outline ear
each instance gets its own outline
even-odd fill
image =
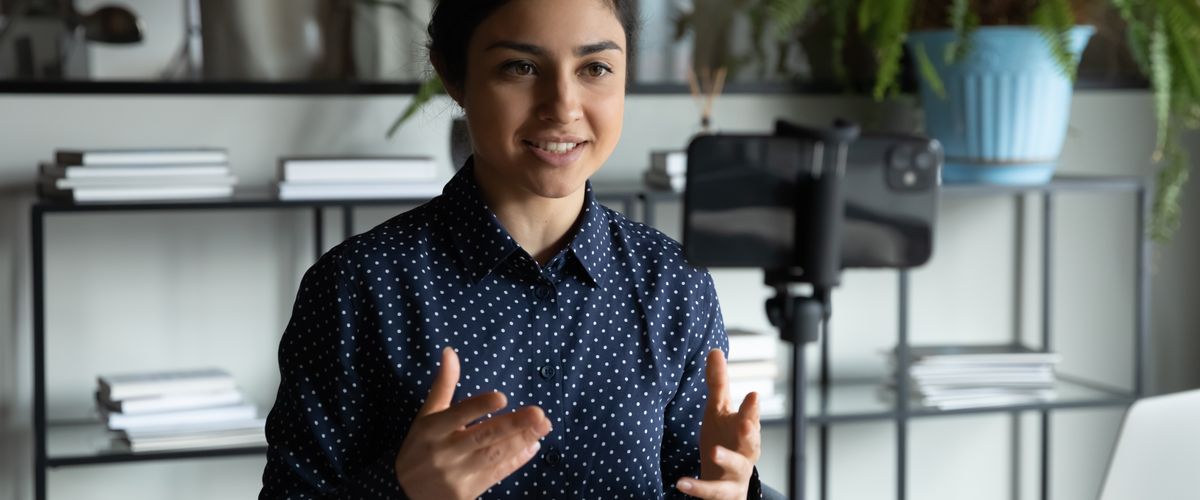
[[[452,84],[447,80],[446,75],[447,75],[444,58],[438,52],[430,52],[430,59],[435,71],[442,82],[446,92],[460,107],[464,107],[462,90],[459,86]]]

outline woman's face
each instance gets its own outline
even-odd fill
[[[605,0],[513,0],[497,10],[477,28],[468,45],[466,79],[462,89],[452,89],[452,95],[465,109],[473,142],[477,172],[494,181],[491,187],[504,186],[505,195],[562,198],[577,192],[587,179],[606,161],[617,144],[622,127],[626,72],[625,32],[616,15]]]

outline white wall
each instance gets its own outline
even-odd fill
[[[248,211],[54,215],[47,226],[49,408],[53,418],[86,417],[95,374],[106,371],[210,363],[229,367],[264,408],[270,406],[278,376],[274,353],[301,273],[311,261],[308,216],[302,212]],[[435,104],[390,142],[382,134],[408,100],[402,96],[106,96],[0,95],[0,294],[0,499],[30,497],[31,459],[29,418],[32,380],[30,326],[28,211],[36,166],[58,148],[212,145],[227,148],[242,185],[267,187],[274,178],[275,158],[295,154],[429,154],[441,161],[449,178],[448,129],[453,110],[444,101]],[[1008,198],[947,199],[942,209],[935,260],[913,276],[912,337],[916,342],[1005,340],[1018,328],[1026,339],[1037,340],[1037,226],[1024,227],[1026,248],[1013,247],[1014,207]],[[1066,371],[1126,385],[1130,375],[1133,202],[1130,197],[1063,197],[1057,219],[1056,332]],[[909,499],[1008,499],[1010,420],[1006,415],[919,419],[910,427]],[[256,490],[263,459],[251,457],[57,469],[50,472],[51,498],[219,498],[252,496]],[[1190,209],[1176,242],[1154,252],[1152,387],[1162,392],[1200,386],[1196,329],[1200,316],[1187,298],[1194,297],[1200,210]],[[1142,92],[1086,92],[1076,96],[1062,170],[1076,174],[1139,175],[1147,173],[1154,132],[1149,96]],[[841,377],[879,377],[884,371],[880,352],[895,343],[896,285],[894,272],[851,272],[836,295],[833,331],[834,374]],[[898,129],[913,129],[919,121],[905,102],[879,106],[855,97],[731,96],[718,102],[716,124],[722,131],[765,130],[776,116],[820,124],[840,115]],[[1053,499],[1093,499],[1122,412],[1114,410],[1073,410],[1055,415]],[[630,96],[622,142],[597,180],[636,180],[651,150],[681,147],[695,128],[696,106],[687,96]],[[833,430],[832,495],[835,499],[892,498],[895,481],[894,426],[889,422],[840,425]],[[767,294],[757,273],[717,271],[718,285],[728,325],[768,329],[761,305]],[[786,483],[786,433],[774,426],[764,431],[763,479],[783,489]],[[144,58],[112,48],[96,56],[130,72],[152,72],[170,51],[160,48],[175,39],[167,29]],[[1024,416],[1023,498],[1035,498],[1036,419]],[[403,208],[361,210],[357,230],[365,230]],[[678,235],[678,207],[662,206],[658,219],[665,230]],[[1013,274],[1018,253],[1027,261],[1021,294],[1015,293]],[[1027,319],[1018,323],[1010,313],[1020,295]],[[1189,207],[1195,207],[1200,187],[1188,188]],[[1029,215],[1036,221],[1039,205],[1030,202]],[[328,235],[338,234],[335,218]]]
[[[86,416],[94,374],[110,370],[211,362],[230,367],[263,406],[269,406],[277,380],[274,352],[300,273],[310,261],[307,215],[280,211],[215,212],[55,215],[47,226],[49,409],[55,418]],[[381,134],[406,97],[118,96],[2,96],[0,113],[9,118],[0,123],[0,175],[6,190],[0,226],[0,271],[12,286],[0,290],[0,307],[6,327],[0,339],[0,406],[4,420],[4,494],[24,499],[29,475],[28,420],[31,382],[28,281],[28,196],[20,193],[33,182],[36,162],[48,158],[55,148],[209,144],[228,147],[241,184],[265,186],[273,179],[274,157],[292,153],[413,153],[434,155],[447,165],[448,106],[437,104],[391,143]],[[1120,384],[1129,378],[1128,341],[1131,321],[1128,290],[1132,200],[1117,198],[1094,200],[1064,198],[1059,209],[1058,336],[1068,370]],[[934,263],[914,275],[913,334],[914,341],[979,341],[1007,339],[1012,331],[1013,208],[1009,200],[945,200]],[[909,493],[915,498],[1008,498],[1008,417],[987,415],[923,420],[913,423]],[[1063,170],[1076,173],[1133,174],[1144,172],[1151,141],[1149,99],[1141,93],[1090,93],[1077,96]],[[1188,302],[1198,216],[1192,213],[1175,243],[1156,252],[1153,369],[1161,391],[1200,386],[1194,363],[1196,314]],[[852,272],[836,295],[833,351],[837,375],[854,377],[882,374],[879,352],[894,343],[895,276],[886,272]],[[92,498],[119,498],[130,483],[143,498],[166,497],[169,486],[209,473],[231,478],[222,488],[256,485],[260,459],[243,459],[60,469],[51,472],[52,491],[88,491]],[[1056,418],[1055,498],[1084,499],[1094,494],[1120,413],[1109,411],[1066,411]],[[628,101],[624,139],[598,179],[635,179],[651,149],[679,146],[690,132],[695,109],[688,97],[631,96]],[[893,428],[889,423],[864,423],[834,429],[833,498],[889,497],[894,482]],[[774,115],[821,123],[838,114],[896,123],[893,107],[873,114],[861,99],[828,97],[726,96],[717,109],[723,130],[765,129]],[[767,295],[757,273],[717,272],[728,324],[766,329],[760,303]],[[783,429],[769,428],[761,470],[769,483],[786,485]],[[364,230],[399,208],[363,210],[358,230]],[[225,496],[199,481],[193,499]],[[1037,259],[1029,252],[1027,286],[1032,288]],[[1036,455],[1029,455],[1025,478],[1034,478]],[[670,207],[664,207],[659,219],[670,233]],[[1030,316],[1037,313],[1035,294],[1026,301]],[[1036,227],[1029,227],[1029,247],[1037,245]]]

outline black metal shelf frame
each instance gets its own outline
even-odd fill
[[[1048,499],[1050,412],[1061,409],[1095,407],[1125,407],[1144,394],[1143,368],[1149,331],[1149,242],[1145,236],[1149,210],[1149,181],[1142,178],[1118,177],[1059,178],[1046,185],[1025,187],[944,185],[943,196],[1013,196],[1021,204],[1028,195],[1040,195],[1044,205],[1042,217],[1042,348],[1051,349],[1053,210],[1054,195],[1061,192],[1132,192],[1137,194],[1137,258],[1135,318],[1135,360],[1133,392],[1106,387],[1080,378],[1060,376],[1069,385],[1085,392],[1083,396],[1033,404],[953,410],[909,406],[910,391],[903,377],[899,377],[897,396],[892,404],[865,410],[846,410],[835,408],[838,397],[879,385],[879,381],[834,382],[828,378],[829,356],[828,334],[821,338],[820,368],[823,374],[813,387],[816,392],[808,421],[818,429],[820,498],[827,498],[828,486],[829,427],[840,423],[893,420],[897,430],[897,499],[906,498],[907,428],[909,419],[984,413],[1011,413],[1014,432],[1012,443],[1014,458],[1019,454],[1019,417],[1023,412],[1036,411],[1041,414],[1041,498]],[[354,235],[355,208],[375,206],[412,206],[427,199],[316,200],[283,201],[262,190],[239,190],[232,199],[195,201],[79,203],[51,200],[38,201],[31,208],[34,378],[35,500],[46,499],[46,469],[56,467],[263,454],[265,447],[241,447],[146,453],[99,450],[51,455],[48,449],[48,436],[82,425],[100,428],[97,422],[49,422],[46,409],[45,350],[45,222],[53,214],[165,211],[288,209],[311,210],[315,259],[325,251],[324,227],[327,209],[340,210],[343,239]],[[654,226],[656,203],[678,201],[679,194],[625,185],[606,188],[597,185],[597,198],[618,205],[632,219],[636,208],[643,223]],[[898,271],[899,302],[898,341],[901,371],[908,369],[908,329],[909,273]],[[786,425],[788,416],[763,420],[764,426]],[[1014,485],[1020,484],[1014,467]]]
[[[1151,244],[1147,233],[1151,207],[1151,180],[1142,177],[1102,176],[1060,176],[1043,185],[1009,186],[978,184],[945,184],[940,192],[944,198],[964,198],[990,196],[1011,196],[1020,209],[1021,227],[1025,226],[1028,211],[1024,209],[1029,196],[1039,196],[1042,202],[1041,227],[1041,351],[1053,351],[1053,270],[1055,198],[1058,193],[1133,193],[1136,199],[1134,304],[1134,365],[1131,391],[1109,388],[1083,378],[1060,375],[1060,379],[1098,391],[1100,396],[1078,400],[951,410],[911,407],[912,392],[906,377],[896,377],[896,394],[893,408],[871,412],[836,414],[829,411],[830,398],[836,395],[836,383],[829,377],[830,357],[830,333],[827,326],[816,347],[820,350],[817,382],[809,387],[817,391],[816,408],[805,419],[817,430],[818,496],[821,500],[828,498],[829,484],[829,428],[836,423],[892,419],[896,428],[896,500],[906,500],[907,494],[908,421],[915,418],[987,413],[1009,413],[1011,417],[1012,490],[1020,491],[1021,417],[1024,412],[1035,411],[1040,414],[1040,499],[1050,499],[1051,472],[1050,467],[1051,412],[1059,409],[1128,406],[1145,394],[1145,358],[1149,341],[1150,271]],[[897,373],[906,373],[911,364],[909,333],[910,271],[901,269],[898,274]],[[654,226],[655,203],[678,201],[680,194],[669,191],[650,191],[642,194],[645,224]],[[791,417],[766,420],[763,425],[786,425]],[[1021,344],[1020,329],[1014,329],[1012,343]],[[1018,234],[1017,245],[1024,245]],[[1024,273],[1023,262],[1017,273]]]

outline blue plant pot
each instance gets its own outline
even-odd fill
[[[945,97],[938,96],[923,77],[920,81],[920,92],[927,133],[942,143],[946,155],[942,176],[945,183],[1039,184],[1050,181],[1058,162],[1068,125],[1073,84],[1055,62],[1045,38],[1033,27],[980,27],[970,40],[971,49],[963,59],[952,65],[946,64],[946,48],[957,38],[952,30],[910,32],[907,43],[910,53],[922,46],[945,86]],[[1070,50],[1075,54],[1075,64],[1094,31],[1089,25],[1072,29]]]

